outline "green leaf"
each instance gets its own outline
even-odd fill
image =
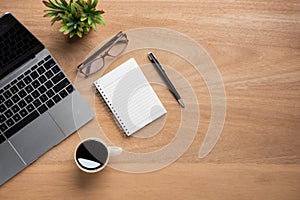
[[[88,24],[91,25],[92,23],[92,21],[91,17],[88,17]]]
[[[85,34],[87,34],[90,30],[89,26],[88,28],[87,26],[84,31]]]
[[[77,30],[77,34],[81,39],[82,37],[82,32],[78,31]]]
[[[76,33],[72,32],[69,34],[69,38],[72,38],[75,34]]]
[[[64,0],[60,0],[65,7],[68,8],[68,3]]]
[[[87,4],[90,9],[91,6],[91,0],[87,0]]]
[[[91,24],[91,25],[95,32],[97,29],[96,24],[94,23]]]
[[[81,17],[80,21],[82,21],[82,22],[86,20],[88,18],[86,17]]]
[[[69,28],[70,27],[74,25],[74,22],[70,22],[66,24]]]
[[[63,26],[62,26],[59,30],[59,32],[64,32],[69,29],[67,28],[69,27]]]
[[[51,4],[55,7],[60,9],[60,7],[58,3],[56,2],[58,1],[53,0],[49,0]]]
[[[95,8],[97,6],[98,2],[98,0],[94,0],[93,4],[92,2],[92,7]]]
[[[59,16],[54,17],[51,21],[52,22],[51,25],[52,25],[57,21],[61,20],[62,18]]]
[[[78,5],[77,3],[71,3],[71,11],[72,15],[76,15],[77,11],[76,13],[76,9]]]

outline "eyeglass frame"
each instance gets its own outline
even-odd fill
[[[119,55],[124,51],[128,44],[128,39],[126,33],[123,33],[121,30],[120,32],[116,34],[116,35],[103,45],[103,46],[90,56],[77,66],[77,70],[81,73],[87,77],[101,70],[105,65],[104,58],[107,56],[115,57]],[[98,59],[103,59],[103,66],[98,69],[100,70],[98,70],[93,73],[87,75],[87,74],[82,71],[86,66],[85,65],[89,63],[91,63]],[[108,53],[112,47],[116,44],[119,39],[123,37],[124,36],[126,40],[126,45],[124,48],[118,55],[114,56],[113,56]],[[105,51],[104,54],[97,58],[103,51]]]

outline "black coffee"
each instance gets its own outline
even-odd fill
[[[76,152],[76,159],[79,165],[83,168],[89,170],[95,170],[101,168],[106,162],[108,158],[108,151],[106,147],[100,142],[93,140],[86,140],[79,145]]]

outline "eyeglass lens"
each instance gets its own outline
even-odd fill
[[[123,52],[127,45],[128,40],[127,39],[125,35],[124,35],[109,49],[108,54],[110,56],[115,57],[119,55]]]
[[[81,69],[81,72],[86,75],[88,76],[89,75],[95,73],[100,70],[101,70],[102,67],[104,67],[104,58],[102,55],[94,60],[86,64],[84,68]],[[127,45],[128,41],[125,35],[124,35],[116,41],[109,49],[107,52],[107,55],[113,57],[115,57],[119,55],[123,52]]]

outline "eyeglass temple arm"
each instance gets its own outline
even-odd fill
[[[111,39],[106,43],[98,50],[94,53],[81,63],[77,66],[77,68],[81,68],[79,67],[82,66],[82,65],[87,63],[95,59],[99,54],[105,50],[110,46],[120,37],[124,34],[121,30],[118,34],[117,34]]]

